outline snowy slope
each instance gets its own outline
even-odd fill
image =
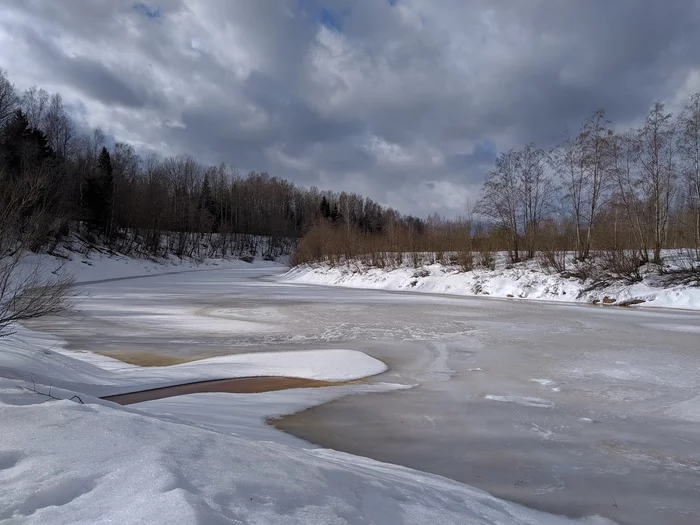
[[[406,267],[382,269],[353,264],[332,266],[326,264],[304,265],[292,269],[283,277],[283,281],[290,282],[361,288],[461,295],[569,302],[598,302],[625,303],[629,301],[642,301],[644,306],[700,310],[700,287],[681,285],[668,288],[659,288],[645,282],[628,285],[621,282],[599,290],[584,292],[586,284],[575,278],[565,278],[558,274],[544,272],[534,264],[524,264],[493,270],[476,269],[469,272],[460,272],[457,268],[438,264],[427,265],[417,269]]]
[[[298,448],[275,442],[248,439],[244,427],[239,435],[210,430],[163,416],[148,415],[117,407],[59,401],[42,402],[41,397],[19,390],[11,381],[1,380],[0,385],[0,418],[3,422],[3,438],[0,444],[0,522],[16,524],[187,523],[216,524],[288,524],[321,525],[354,523],[389,524],[561,524],[573,521],[545,514],[499,500],[483,492],[440,477],[327,450]],[[578,522],[594,524],[609,523],[597,517]]]
[[[338,349],[293,352],[257,353],[221,356],[177,365],[156,367],[138,367],[104,356],[88,352],[75,352],[64,349],[61,340],[16,326],[14,334],[0,339],[0,377],[9,377],[89,394],[101,397],[154,388],[205,380],[261,376],[283,376],[334,381],[352,380],[378,374],[386,370],[385,364],[359,351]]]
[[[97,281],[192,271],[219,269],[241,269],[278,266],[284,263],[284,259],[277,262],[269,262],[258,259],[250,263],[235,258],[227,259],[207,259],[200,261],[189,259],[181,259],[174,256],[159,259],[145,258],[134,258],[115,253],[109,254],[97,251],[82,253],[78,251],[63,250],[58,257],[44,253],[38,254],[27,254],[22,261],[23,265],[31,268],[40,267],[46,272],[63,271],[73,276],[78,284],[88,283]]]
[[[67,353],[55,340],[20,328],[16,334],[1,341],[0,352],[0,378],[0,420],[4,424],[0,447],[0,522],[18,524],[180,523],[227,524],[335,524],[358,523],[391,524],[559,524],[575,522],[502,501],[476,489],[440,477],[316,447],[263,425],[264,418],[294,412],[347,394],[403,388],[399,385],[375,384],[256,394],[197,394],[143,403],[127,409],[89,395],[118,389],[227,375],[278,374],[325,379],[351,378],[382,372],[384,364],[360,352],[338,350],[230,356],[169,367],[142,369],[88,353]],[[54,385],[50,394],[62,400],[53,400],[30,389],[46,393],[48,384]],[[594,517],[576,523],[602,524],[610,522]],[[18,379],[26,374],[41,380],[36,385]],[[68,400],[76,392],[85,404]]]

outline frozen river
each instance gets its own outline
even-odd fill
[[[203,271],[88,284],[77,315],[31,322],[28,327],[50,332],[68,341],[70,348],[120,355],[144,355],[186,358],[239,352],[337,348],[359,349],[388,363],[392,370],[369,381],[401,383],[415,388],[387,393],[350,396],[280,420],[278,427],[317,444],[439,474],[486,490],[499,497],[569,516],[600,514],[623,524],[700,524],[700,314],[675,311],[639,310],[330,288],[278,283],[279,268],[264,269]]]

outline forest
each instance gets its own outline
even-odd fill
[[[663,273],[664,250],[676,250],[684,268],[676,268],[679,277],[700,285],[700,93],[691,97],[681,112],[674,116],[659,102],[654,102],[639,128],[617,130],[601,108],[583,121],[576,132],[567,134],[555,148],[545,149],[533,143],[500,153],[485,178],[478,198],[460,220],[446,220],[434,215],[425,221],[388,223],[379,234],[367,234],[326,224],[316,225],[300,243],[293,262],[326,261],[332,264],[359,258],[370,266],[392,266],[411,263],[415,266],[437,262],[456,265],[467,271],[478,265],[492,269],[495,251],[506,251],[511,264],[536,258],[544,269],[582,278],[621,279],[632,282],[641,280],[640,267],[653,264]]]
[[[128,254],[137,247],[147,256],[203,256],[195,248],[205,242],[212,249],[205,256],[256,255],[255,237],[269,237],[265,255],[273,257],[293,251],[292,264],[320,261],[335,263],[359,258],[372,265],[405,264],[407,257],[415,266],[429,260],[461,265],[466,271],[475,264],[490,265],[495,251],[507,251],[512,263],[536,257],[551,268],[568,272],[566,254],[574,253],[578,272],[586,261],[603,260],[630,276],[639,266],[649,263],[662,264],[663,249],[685,249],[693,262],[700,256],[700,93],[690,97],[685,108],[674,117],[660,101],[653,104],[640,127],[619,131],[600,109],[595,111],[551,150],[532,144],[500,153],[486,177],[478,199],[460,218],[447,220],[435,214],[425,219],[404,215],[360,195],[303,188],[267,173],[251,172],[244,175],[226,164],[204,165],[188,154],[162,158],[152,153],[142,158],[132,145],[120,142],[109,143],[101,129],[87,130],[73,122],[59,94],[32,87],[19,93],[5,72],[0,72],[0,257],[14,252],[19,245],[28,250],[50,250],[70,232]]]
[[[204,165],[188,154],[162,158],[152,153],[142,158],[131,144],[120,142],[108,143],[102,129],[85,130],[71,118],[60,94],[33,87],[19,93],[5,72],[0,71],[0,243],[5,249],[0,255],[15,251],[18,242],[25,248],[33,251],[49,249],[69,233],[75,233],[90,241],[129,254],[137,247],[146,256],[192,256],[196,247],[204,241],[215,249],[208,256],[225,256],[239,254],[276,256],[289,252],[300,238],[318,221],[341,222],[356,231],[369,235],[380,234],[388,223],[418,221],[399,216],[396,212],[360,195],[301,188],[288,181],[260,172],[241,173],[226,164]],[[269,237],[264,254],[257,253],[256,238]]]

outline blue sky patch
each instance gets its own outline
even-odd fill
[[[298,0],[298,7],[308,18],[308,19],[336,32],[342,32],[343,28],[343,18],[349,15],[349,9],[339,10],[334,10],[323,6],[319,0]]]
[[[340,32],[342,29],[340,17],[336,14],[326,9],[321,9],[318,16],[319,22],[326,27],[332,30]]]
[[[144,3],[135,3],[132,7],[135,11],[150,19],[156,19],[161,17],[161,12],[159,8],[150,6]]]

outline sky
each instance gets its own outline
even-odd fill
[[[576,131],[585,116],[602,107],[618,127],[638,124],[656,98],[677,111],[700,86],[700,0],[590,0],[586,1],[514,0],[140,0],[0,0],[0,65],[21,90],[33,85],[62,94],[75,119],[86,127],[101,127],[112,139],[131,143],[141,152],[155,151],[163,155],[190,154],[205,163],[227,162],[242,171],[265,171],[306,186],[357,192],[409,214],[459,216],[476,200],[483,179],[498,153],[533,141],[546,148],[555,144],[567,130]]]

